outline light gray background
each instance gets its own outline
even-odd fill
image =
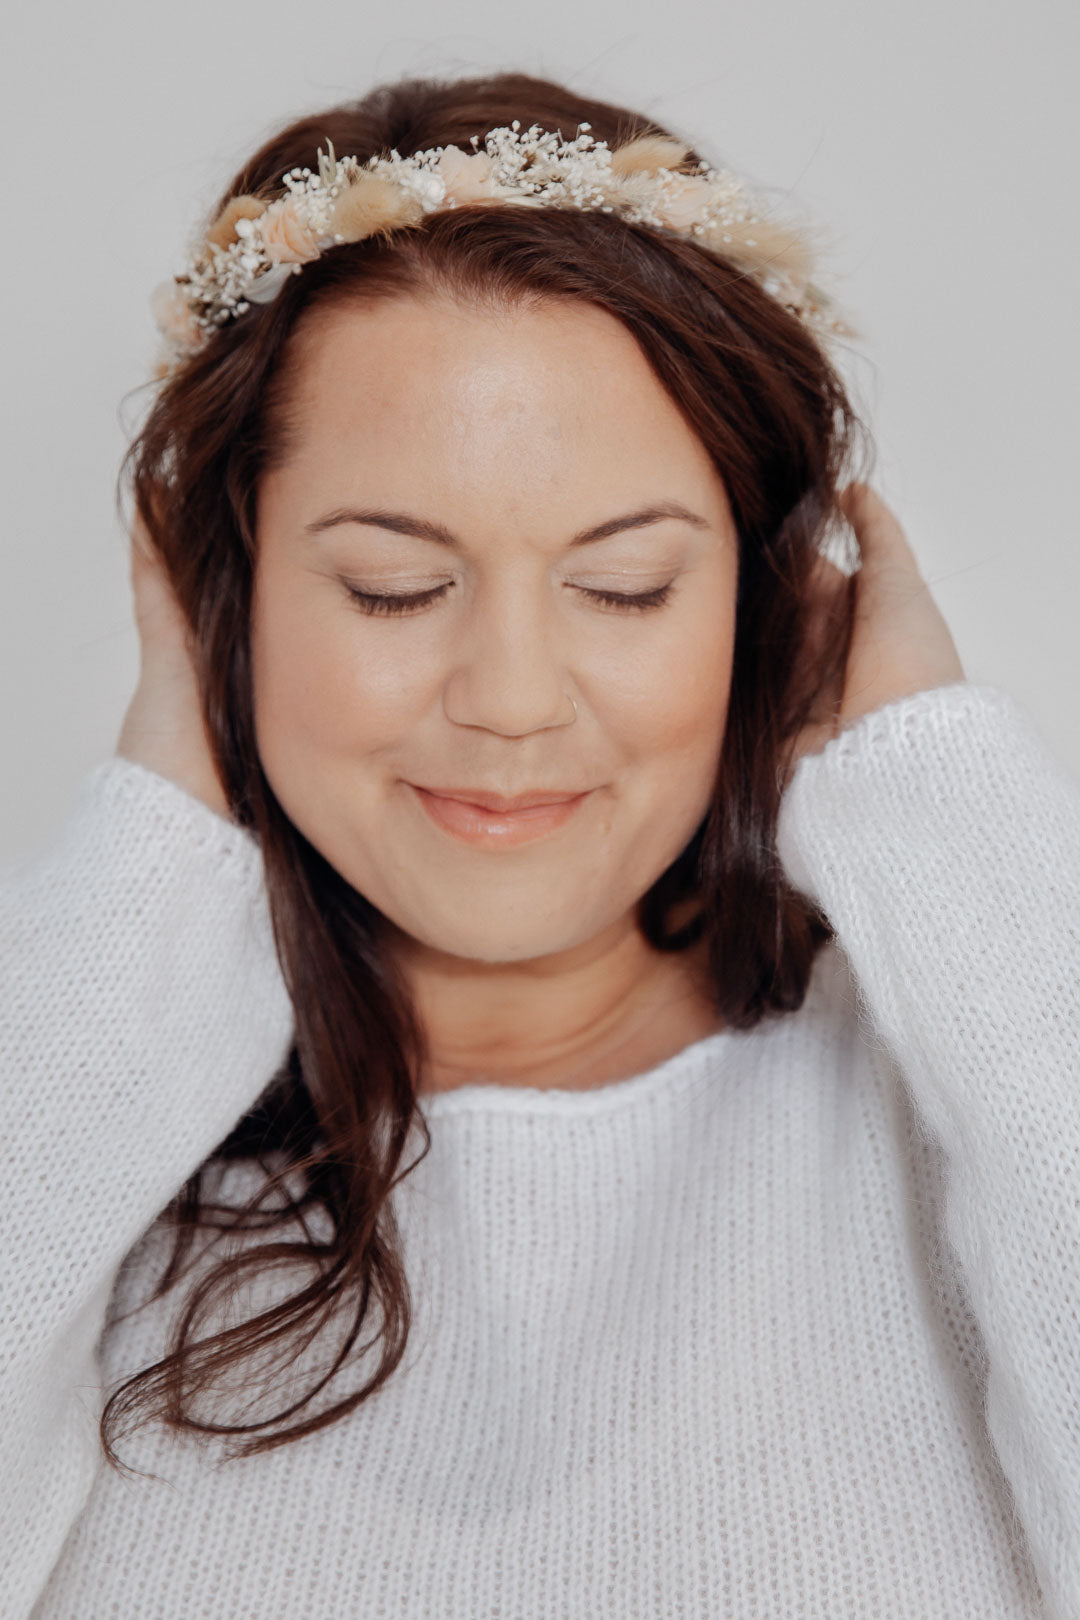
[[[880,444],[879,490],[898,513],[956,640],[968,678],[999,684],[1022,703],[1064,765],[1080,780],[1080,567],[1076,497],[1078,427],[1077,13],[1070,0],[912,0],[900,7],[832,0],[742,0],[738,5],[671,0],[651,13],[603,0],[552,0],[515,11],[502,0],[468,0],[451,7],[218,0],[127,0],[98,8],[69,3],[21,8],[8,27],[3,89],[5,361],[3,387],[6,518],[0,624],[4,789],[0,818],[0,859],[34,851],[55,837],[82,774],[111,754],[139,668],[125,536],[112,504],[117,468],[145,396],[124,397],[148,378],[157,343],[147,304],[152,287],[178,270],[192,227],[246,154],[281,122],[405,73],[451,74],[516,67],[643,109],[833,233],[829,280],[867,336],[842,369]]]

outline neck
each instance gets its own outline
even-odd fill
[[[397,947],[428,1041],[429,1057],[420,1088],[426,1094],[476,1083],[580,1090],[592,1088],[643,1072],[722,1027],[709,998],[702,946],[680,953],[657,953],[630,918],[597,938],[567,951],[523,962],[491,963],[448,956],[407,937]]]

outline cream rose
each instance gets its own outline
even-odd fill
[[[318,258],[319,252],[315,235],[299,218],[293,198],[289,197],[272,204],[258,219],[257,226],[264,250],[272,264],[302,263]]]
[[[434,164],[446,187],[446,201],[461,205],[494,197],[493,160],[487,153],[479,152],[468,156],[457,148],[447,147]]]

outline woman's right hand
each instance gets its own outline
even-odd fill
[[[202,717],[195,670],[190,651],[190,632],[166,572],[137,513],[131,534],[131,574],[136,619],[140,640],[140,675],[117,742],[115,752],[173,781],[226,819],[233,819],[213,760]]]

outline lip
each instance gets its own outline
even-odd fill
[[[547,794],[527,795],[516,801],[509,801],[511,808],[502,808],[508,802],[489,795],[480,798],[496,801],[494,805],[434,792],[409,783],[422,807],[438,826],[464,842],[487,848],[511,848],[550,835],[566,824],[590,795],[592,789],[572,796]]]
[[[461,788],[433,789],[420,787],[421,791],[433,796],[474,805],[491,812],[508,813],[548,804],[563,803],[582,796],[581,792],[565,791],[534,792],[513,797]]]

